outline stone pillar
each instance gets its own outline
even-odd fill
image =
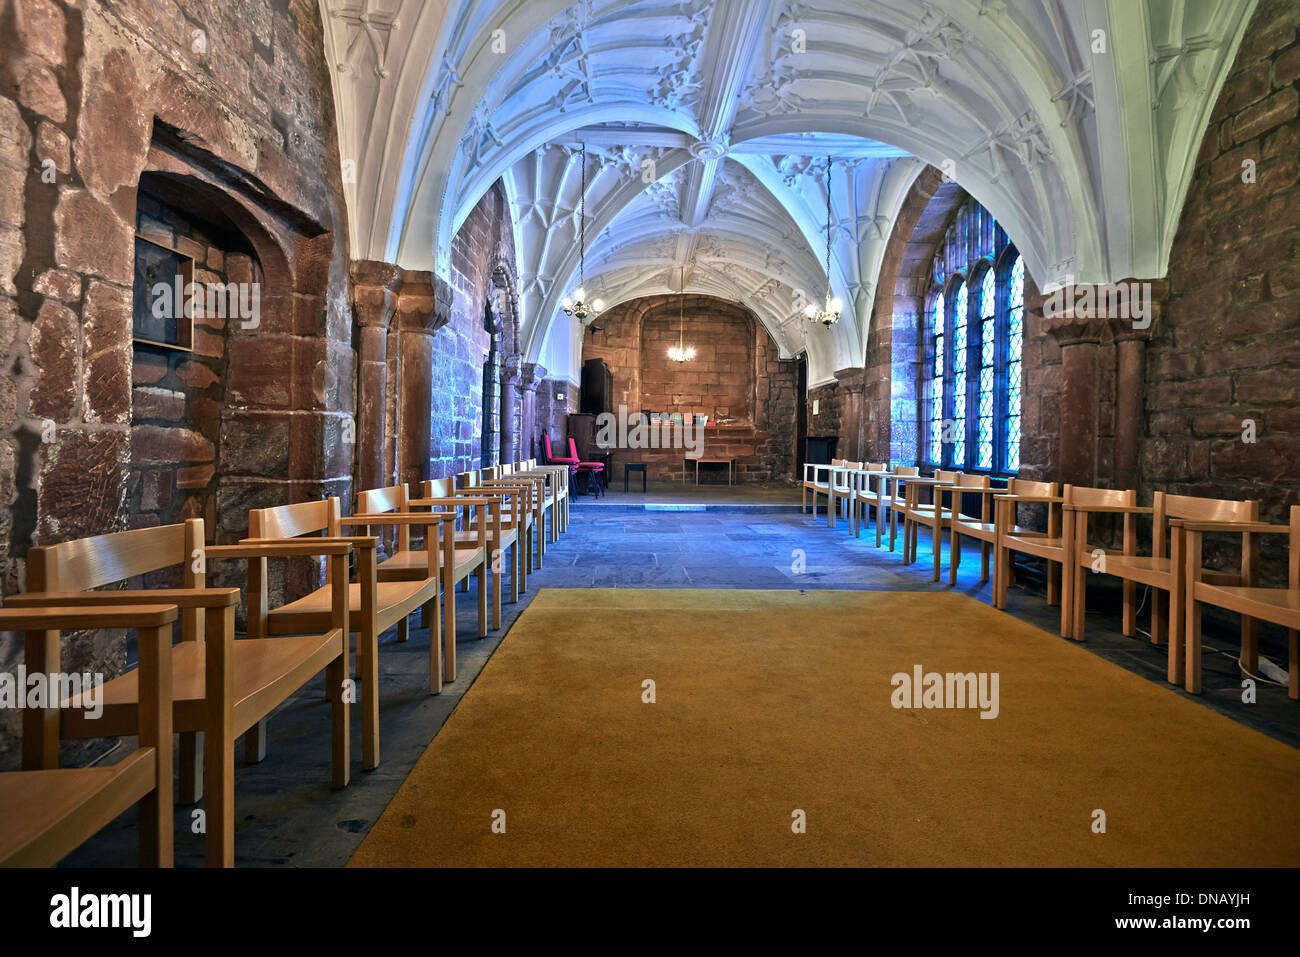
[[[515,462],[520,456],[519,426],[520,418],[518,413],[523,401],[519,385],[523,365],[521,356],[508,356],[502,360],[500,372],[501,393],[500,400],[500,451],[502,464]]]
[[[398,331],[395,434],[396,478],[399,483],[419,482],[430,477],[431,421],[431,400],[433,388],[433,338],[435,333],[449,321],[451,312],[451,288],[428,271],[405,271],[397,291],[396,326]]]
[[[862,456],[866,408],[865,393],[866,376],[864,368],[848,368],[834,372],[842,396],[840,411],[840,457],[855,461],[862,461]]]
[[[1146,339],[1144,334],[1134,334],[1117,341],[1116,424],[1114,460],[1114,487],[1123,489],[1138,488],[1140,484],[1140,447],[1144,433],[1145,415],[1145,361]]]
[[[397,306],[396,291],[401,281],[402,270],[396,265],[374,261],[355,261],[350,265],[353,313],[359,329],[357,418],[355,424],[357,490],[363,490],[388,486],[394,483],[393,458],[389,446],[396,434],[388,404],[389,389],[388,354],[389,327]]]
[[[534,363],[523,363],[521,367],[519,386],[521,393],[521,420],[522,424],[521,447],[521,456],[540,459],[544,450],[541,445],[540,430],[538,419],[537,389],[546,376],[546,369]]]

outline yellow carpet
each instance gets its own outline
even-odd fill
[[[1300,752],[1097,658],[1080,648],[962,595],[889,592],[583,589],[542,591],[520,618],[352,859],[352,866],[785,865],[1267,866],[1300,864]],[[999,716],[981,720],[978,709],[894,709],[891,675],[928,671],[999,673]],[[642,703],[644,679],[655,681],[657,704]],[[806,814],[806,834],[792,831],[796,808]],[[1093,833],[1095,810],[1105,811],[1105,834]],[[505,834],[491,829],[496,811],[504,811]]]

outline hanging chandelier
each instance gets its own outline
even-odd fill
[[[694,347],[684,347],[684,294],[679,297],[679,346],[668,348],[668,354],[671,359],[679,363],[683,363],[694,359],[696,353]]]
[[[580,246],[580,279],[579,286],[574,294],[563,299],[562,304],[565,313],[582,321],[589,317],[593,319],[604,309],[604,302],[599,298],[590,303],[586,301],[585,280],[585,209],[586,177],[585,143],[582,143],[580,153],[581,179],[581,190],[579,204]]]
[[[824,308],[818,309],[816,303],[811,303],[807,306],[806,315],[809,320],[819,322],[828,327],[839,320],[842,304],[841,300],[834,297],[831,287],[831,258],[832,244],[831,221],[832,212],[831,205],[831,177],[832,159],[828,155],[827,167],[826,250],[826,265],[827,285]]]

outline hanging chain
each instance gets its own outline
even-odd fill
[[[827,228],[826,265],[827,283],[826,309],[829,310],[832,296],[831,283],[831,248],[832,244],[831,229],[832,206],[831,201],[831,185],[832,181],[831,172],[833,163],[832,158],[828,155],[827,194],[827,212],[826,216]]]
[[[586,189],[585,168],[585,141],[581,146],[580,160],[581,174],[581,187],[579,213],[580,219],[580,283],[579,288],[585,290],[585,193]]]

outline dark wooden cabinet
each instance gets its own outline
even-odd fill
[[[584,362],[581,374],[580,397],[580,411],[585,414],[596,415],[613,412],[613,379],[611,370],[604,359],[594,358]]]

